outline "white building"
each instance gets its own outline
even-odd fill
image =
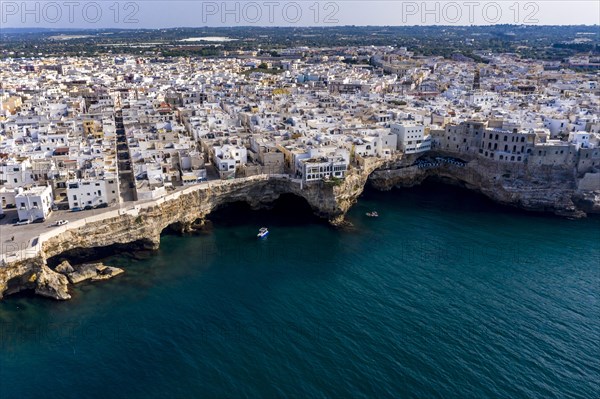
[[[18,189],[9,189],[5,187],[0,187],[0,198],[1,208],[5,209],[8,208],[16,206],[15,198]]]
[[[7,188],[16,188],[21,187],[35,183],[31,161],[27,159],[23,161],[9,161],[0,165],[0,179]]]
[[[469,94],[467,98],[467,102],[472,105],[479,106],[489,106],[493,104],[497,101],[497,94],[490,92],[477,92]]]
[[[579,149],[580,148],[588,148],[590,144],[590,133],[586,132],[573,132],[569,133],[569,142],[574,143],[577,149],[578,151]]]
[[[567,131],[568,130],[569,120],[565,118],[546,117],[543,123],[545,128],[550,129],[551,137],[555,137]]]
[[[393,151],[397,150],[397,135],[393,134],[380,134],[376,136],[366,136],[355,139],[348,147],[353,150],[355,154],[363,157],[370,156],[390,157]]]
[[[52,190],[50,186],[36,186],[27,190],[19,189],[18,193],[15,197],[19,220],[26,220],[33,221],[41,218],[45,219],[51,212],[53,203]]]
[[[342,157],[324,157],[320,158],[308,158],[299,160],[299,164],[302,177],[304,181],[315,181],[332,178],[332,177],[341,179],[345,177],[348,164],[346,160]]]
[[[217,146],[213,147],[214,154],[213,161],[222,178],[233,176],[234,178],[236,169],[239,166],[245,165],[247,162],[247,149],[242,146],[222,145],[224,146]]]
[[[428,151],[431,149],[431,139],[430,135],[425,136],[424,130],[424,126],[409,124],[391,124],[391,132],[398,136],[398,149],[402,151],[406,154],[417,153]]]
[[[70,209],[77,208],[84,208],[87,206],[95,207],[105,203],[109,205],[118,202],[119,195],[118,186],[118,182],[116,178],[101,178],[97,179],[73,180],[67,182],[67,195]]]

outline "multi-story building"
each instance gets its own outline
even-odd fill
[[[515,131],[510,132],[505,130],[495,129],[486,129],[483,133],[479,150],[479,156],[500,161],[505,161],[524,162],[529,154],[531,154],[536,142],[536,134],[532,131],[523,131],[519,132]]]
[[[76,208],[95,207],[104,204],[110,205],[119,202],[119,187],[117,178],[99,178],[95,179],[86,179],[72,180],[67,182],[67,196],[70,209]]]
[[[25,190],[20,188],[16,194],[15,199],[19,220],[26,220],[33,221],[39,219],[45,219],[51,213],[53,204],[52,190],[50,186],[36,186]]]
[[[431,135],[425,135],[425,127],[421,125],[409,124],[391,124],[391,133],[398,135],[398,149],[407,154],[419,153],[431,150]]]

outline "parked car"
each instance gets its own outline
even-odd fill
[[[38,218],[32,221],[32,223],[43,223],[45,220],[45,218],[41,217],[42,218]]]
[[[73,207],[71,210],[71,212],[79,212],[83,210],[79,207]]]
[[[15,224],[15,226],[26,225],[30,224],[31,222],[30,220],[26,219],[22,220],[18,220]]]
[[[87,205],[82,209],[87,210],[92,210],[93,208],[93,206],[89,205]]]
[[[102,203],[94,207],[97,209],[106,208],[108,207],[108,204],[106,203]]]
[[[67,224],[70,222],[67,220],[60,220],[56,221],[53,225],[54,226],[62,226]]]

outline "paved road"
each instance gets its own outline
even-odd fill
[[[6,217],[0,221],[0,254],[9,253],[30,248],[36,244],[34,241],[39,235],[52,229],[51,225],[59,219],[69,220],[70,222],[117,209],[119,209],[119,205],[114,205],[111,207],[78,212],[64,211],[53,211],[44,223],[38,223],[20,226],[15,226],[12,221],[17,218],[17,213],[16,209],[8,209],[4,210]],[[122,207],[133,206],[132,202],[120,205]]]

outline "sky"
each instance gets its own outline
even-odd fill
[[[45,1],[12,1],[0,0],[0,28],[36,27],[41,28],[124,28],[128,29],[147,28],[246,26],[326,26],[359,25],[470,25],[516,24],[533,25],[600,25],[600,0],[566,1],[557,0],[525,1],[506,0],[484,1],[461,0],[455,1],[348,0],[326,1],[304,0],[286,1],[267,0],[213,1],[190,0],[186,1],[151,0],[123,1],[109,0],[83,1],[67,0]]]

